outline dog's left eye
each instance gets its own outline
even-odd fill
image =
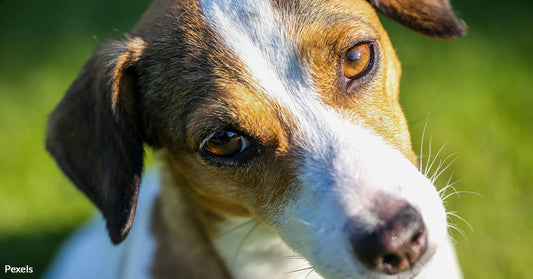
[[[360,77],[367,73],[371,67],[373,60],[373,46],[369,43],[360,43],[347,51],[345,55],[344,60],[343,70],[345,78],[352,80]]]
[[[229,131],[223,131],[215,134],[210,138],[206,141],[202,148],[203,151],[208,154],[213,156],[225,158],[231,157],[240,154],[250,146],[250,142],[244,137],[233,132]]]

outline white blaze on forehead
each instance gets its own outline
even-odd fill
[[[281,14],[273,8],[270,1],[264,0],[245,1],[241,0],[202,0],[203,11],[207,20],[229,49],[244,65],[251,76],[247,77],[260,86],[261,91],[272,101],[289,112],[296,122],[309,122],[306,110],[322,106],[317,95],[312,87],[307,67],[303,65],[296,46],[292,41],[287,39],[287,26],[283,26]]]

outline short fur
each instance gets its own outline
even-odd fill
[[[280,243],[272,255],[293,250],[303,256],[301,264],[311,263],[319,278],[385,278],[364,266],[351,249],[343,248],[346,235],[357,235],[379,225],[379,216],[390,215],[401,206],[411,204],[419,211],[430,232],[430,246],[425,256],[401,276],[433,276],[454,258],[447,239],[445,212],[431,183],[417,171],[407,124],[398,100],[400,66],[391,44],[372,7],[413,30],[433,38],[450,39],[465,35],[465,29],[454,14],[447,0],[420,0],[266,1],[156,0],[126,39],[105,41],[88,62],[51,115],[47,136],[47,147],[62,169],[103,213],[112,242],[118,244],[126,238],[133,224],[143,169],[143,145],[154,147],[162,164],[161,192],[151,206],[151,234],[158,246],[151,259],[150,275],[156,278],[243,278],[251,270],[231,265],[231,255],[216,241],[231,218],[250,218],[273,231],[260,241]],[[228,162],[202,153],[202,146],[211,135],[222,130],[231,130],[249,139],[254,147],[253,155]],[[340,77],[339,58],[352,46],[362,41],[375,43],[375,67],[361,80],[349,82]],[[266,264],[264,269],[274,273],[276,267]],[[312,230],[314,222],[327,225]],[[253,259],[262,249],[249,252]],[[283,268],[298,269],[293,264]]]

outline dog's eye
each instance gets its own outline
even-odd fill
[[[235,133],[230,131],[223,131],[215,134],[210,138],[206,141],[203,147],[203,151],[213,156],[220,157],[229,157],[234,156],[244,151],[250,144],[246,138]]]
[[[373,58],[373,49],[370,43],[360,43],[347,51],[345,55],[344,62],[344,74],[345,78],[352,80],[360,77],[367,73],[371,66]]]

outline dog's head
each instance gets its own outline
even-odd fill
[[[351,278],[356,275],[397,274],[414,275],[447,240],[445,212],[434,186],[418,171],[407,125],[398,101],[400,66],[389,39],[372,7],[410,28],[430,37],[447,39],[462,36],[465,32],[446,0],[239,1],[156,1],[127,39],[104,43],[88,63],[51,116],[47,142],[48,148],[70,178],[103,211],[112,241],[118,243],[126,237],[133,220],[143,163],[143,143],[166,150],[168,164],[183,184],[185,193],[199,206],[222,215],[252,215],[275,230],[287,244],[307,258],[322,275],[328,278]]]

